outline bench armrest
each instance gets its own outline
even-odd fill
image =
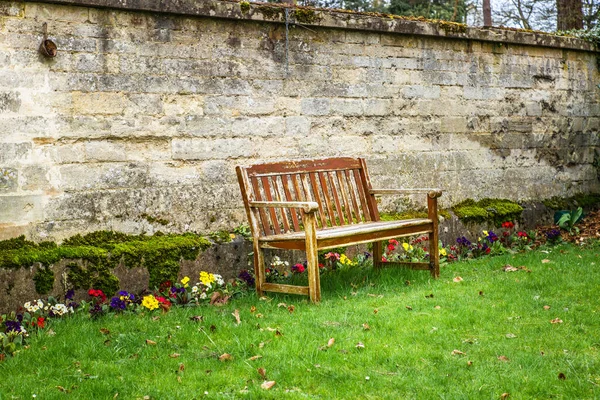
[[[436,198],[442,196],[442,189],[438,188],[415,188],[413,189],[371,189],[370,193],[375,195],[394,194],[401,194],[422,193],[427,193],[430,198]]]
[[[261,208],[271,208],[275,207],[286,208],[302,208],[304,212],[309,213],[318,211],[318,203],[310,201],[287,201],[283,202],[275,201],[250,201],[249,204],[250,207]]]

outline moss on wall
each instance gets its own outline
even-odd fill
[[[67,276],[70,284],[76,288],[92,288],[101,289],[107,293],[114,293],[119,287],[119,280],[111,271],[121,263],[127,268],[140,267],[147,268],[150,278],[149,284],[151,288],[167,280],[176,281],[181,259],[193,260],[212,243],[202,236],[190,233],[179,235],[158,233],[152,236],[138,235],[127,235],[122,233],[109,231],[97,231],[84,236],[76,235],[64,241],[62,245],[44,243],[38,244],[26,240],[24,236],[0,242],[0,249],[6,250],[0,253],[0,268],[16,268],[29,267],[36,263],[43,264],[37,276],[36,289],[41,294],[40,290],[51,290],[52,286],[48,289],[50,278],[47,267],[63,259],[81,260],[82,264],[69,263]],[[52,274],[52,285],[54,279]]]
[[[53,289],[54,283],[54,279],[55,275],[51,268],[47,266],[41,266],[36,273],[33,278],[35,284],[35,288],[37,293],[43,295],[48,294]]]
[[[503,221],[516,220],[520,218],[523,208],[518,203],[505,199],[494,199],[486,198],[479,201],[468,199],[452,207],[452,209],[456,216],[464,222],[490,222],[499,226]]]
[[[587,194],[580,193],[568,198],[563,198],[555,196],[542,202],[547,207],[554,210],[564,210],[573,209],[579,207],[591,207],[595,206],[600,205],[600,194],[593,194],[595,193]]]

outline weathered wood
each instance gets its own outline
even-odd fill
[[[265,291],[277,292],[290,294],[309,295],[309,286],[302,286],[290,285],[270,283],[264,283],[261,288]]]
[[[382,261],[383,246],[382,241],[403,236],[422,234],[429,235],[430,263],[392,263],[420,270],[430,270],[434,278],[439,276],[437,197],[441,196],[441,190],[434,188],[400,189],[372,189],[365,160],[345,157],[316,160],[303,160],[256,165],[245,168],[236,168],[246,211],[252,230],[257,292],[272,291],[285,293],[309,295],[312,302],[320,302],[321,295],[318,262],[318,251],[343,246],[365,243],[373,243],[374,264],[376,268],[393,265]],[[309,287],[265,283],[265,264],[263,249],[285,249],[306,251]],[[428,217],[395,221],[380,221],[376,195],[401,195],[410,193],[425,193],[427,198]]]

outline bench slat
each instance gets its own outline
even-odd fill
[[[344,217],[342,208],[335,183],[334,176],[335,176],[333,171],[329,171],[327,174],[330,183],[331,193],[333,199],[336,207],[335,211],[337,215],[335,215],[332,221],[332,226],[340,226],[345,225]]]
[[[313,172],[333,171],[339,169],[348,169],[361,168],[360,159],[348,157],[341,157],[339,158],[333,158],[313,160],[297,160],[255,165],[245,168],[250,177],[258,176],[262,175],[265,176],[283,174],[295,174]]]
[[[296,200],[292,197],[289,187],[289,175],[282,175],[282,183],[284,191],[285,196],[287,201],[292,201]],[[294,229],[294,231],[298,231],[300,230],[299,221],[297,214],[297,210],[291,209],[290,212]]]
[[[368,201],[364,189],[364,185],[361,179],[360,171],[356,169],[353,170],[355,182],[358,190],[358,195],[361,205],[361,210],[363,214],[363,218],[365,222],[371,221],[373,220],[369,212],[368,205]]]
[[[281,284],[269,283],[262,284],[262,289],[266,291],[270,291],[275,292],[292,294],[309,295],[309,286],[298,286]]]
[[[312,189],[315,196],[315,200],[319,205],[319,219],[320,227],[327,227],[327,220],[325,212],[323,207],[323,203],[321,199],[321,196],[319,192],[319,188],[317,180],[315,174],[317,173],[310,173],[309,176]]]
[[[349,202],[348,195],[351,189],[352,188],[345,187],[344,183],[343,175],[342,171],[338,170],[336,174],[345,211],[346,211],[347,222],[351,225],[354,221],[353,220],[351,207]]]
[[[276,176],[272,176],[274,177],[271,177],[274,194],[277,201],[283,201],[283,200],[280,193],[279,187],[279,183],[278,178],[282,180],[283,178],[282,176],[278,177]],[[290,231],[290,227],[287,215],[288,210],[282,207],[281,209],[280,207],[280,212],[285,233]]]
[[[281,231],[275,208],[269,208],[270,219],[271,218],[270,222],[273,229],[276,234],[280,234]],[[265,195],[267,201],[274,201],[271,193],[271,189],[268,177],[261,177],[262,185],[263,183],[263,188]]]
[[[328,214],[326,218],[328,222],[325,227],[334,226],[335,217],[333,211],[331,200],[329,193],[329,187],[328,189],[326,174],[323,172],[319,172],[318,174],[326,205]]]
[[[355,222],[358,223],[363,222],[361,215],[358,208],[358,204],[356,196],[356,188],[354,184],[353,186],[351,171],[349,170],[345,170],[344,173],[346,181],[347,187],[349,188],[349,192],[352,205],[352,208],[354,212],[355,218]]]
[[[268,219],[267,214],[265,210],[261,208],[258,212],[259,212],[261,223],[263,230],[264,234],[269,235],[273,233],[270,228]],[[258,201],[263,200],[260,189],[258,179],[256,178],[250,178],[250,179],[254,194],[254,198]]]

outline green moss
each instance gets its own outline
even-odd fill
[[[318,16],[315,10],[302,8],[298,8],[293,11],[292,15],[295,21],[299,23],[308,24],[313,24],[319,20]]]
[[[244,13],[248,13],[250,10],[250,3],[246,1],[242,1],[238,4],[240,4],[240,8],[243,14]]]
[[[46,267],[62,260],[82,260],[84,267],[74,263],[69,264],[67,276],[71,285],[76,288],[91,288],[102,289],[106,294],[111,294],[118,290],[119,284],[118,278],[110,271],[122,262],[126,268],[140,267],[147,268],[150,276],[150,287],[158,286],[165,280],[176,280],[179,269],[179,264],[182,259],[191,260],[196,259],[199,253],[212,245],[209,240],[201,236],[190,233],[180,235],[157,233],[153,236],[137,235],[127,235],[122,233],[109,231],[98,231],[83,236],[77,235],[65,240],[62,245],[51,244],[38,245],[22,237],[0,242],[0,249],[9,249],[0,253],[0,268],[15,268],[29,267],[35,263],[40,263]]]
[[[438,24],[443,30],[447,32],[460,33],[466,33],[467,31],[467,25],[465,24],[447,21],[439,20]]]
[[[476,202],[472,199],[468,199],[452,207],[453,211],[458,218],[465,222],[491,222],[498,226],[505,221],[519,219],[523,210],[521,206],[515,202],[505,199],[491,199],[487,198]]]
[[[256,7],[256,10],[262,14],[266,19],[277,20],[281,20],[284,12],[284,9],[280,7],[274,6],[261,5],[261,6]]]
[[[145,219],[150,223],[156,223],[160,224],[164,226],[169,224],[169,221],[165,219],[160,218],[151,216],[147,214],[141,214],[141,217]]]
[[[591,193],[587,194],[580,193],[568,198],[563,198],[556,196],[549,199],[544,200],[543,204],[547,207],[554,210],[568,210],[576,208],[580,206],[584,208],[591,207],[595,207],[600,205],[600,194],[595,193]]]
[[[213,232],[209,234],[209,238],[215,242],[216,243],[227,243],[231,241],[231,235],[228,231],[224,231],[223,230],[219,231]]]
[[[425,211],[419,211],[411,210],[407,211],[398,213],[384,213],[380,214],[380,220],[385,221],[389,221],[409,219],[422,218],[427,218],[429,214]]]
[[[53,271],[48,267],[41,266],[36,273],[33,278],[35,284],[35,288],[37,293],[43,295],[47,294],[53,289],[55,276]]]

